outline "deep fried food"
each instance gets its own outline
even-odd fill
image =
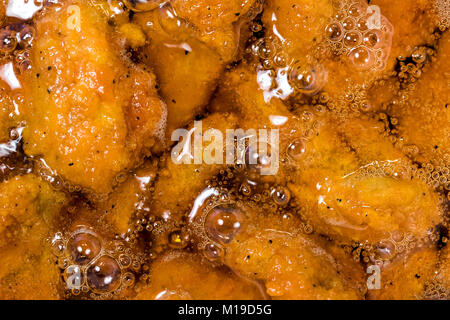
[[[193,126],[189,126],[188,142],[180,138],[179,142],[184,146],[184,150],[180,150],[175,154],[169,154],[166,158],[162,160],[162,166],[159,177],[155,184],[152,213],[158,216],[162,216],[165,214],[171,214],[175,219],[179,219],[191,209],[195,200],[207,186],[206,180],[208,180],[222,168],[224,164],[194,164],[194,136],[196,132]],[[219,130],[225,135],[225,130],[234,128],[237,124],[237,119],[235,115],[231,114],[222,114],[214,113],[202,120],[202,133],[212,128]],[[181,163],[174,163],[172,157],[181,161],[185,160],[190,162],[190,164]],[[212,142],[203,141],[203,147],[200,152]]]
[[[50,167],[71,183],[99,193],[110,193],[114,179],[121,171],[130,169],[145,155],[149,155],[149,150],[163,134],[165,119],[165,105],[156,94],[154,77],[150,72],[132,63],[121,56],[122,48],[114,42],[114,33],[106,21],[94,8],[82,1],[66,1],[61,8],[49,6],[36,21],[37,40],[34,44],[31,54],[32,68],[27,72],[24,86],[27,93],[28,104],[24,116],[27,122],[27,127],[24,133],[24,148],[27,155],[42,156]],[[79,9],[70,12],[70,5],[76,5]],[[79,25],[71,19],[80,19]]]
[[[178,0],[150,12],[137,13],[132,21],[141,26],[148,39],[148,43],[143,50],[143,60],[154,69],[158,79],[160,91],[168,106],[169,113],[168,122],[168,132],[181,127],[188,125],[190,120],[200,113],[207,104],[227,64],[237,58],[239,45],[248,38],[247,23],[253,17],[258,1],[250,0],[235,0],[231,1],[215,0],[196,1],[186,0]]]
[[[0,0],[0,259],[0,299],[446,299],[450,298],[449,259],[450,202],[449,67],[449,7],[444,0],[169,0],[62,0],[54,1]]]
[[[136,299],[145,300],[149,299],[166,300],[178,300],[205,299],[209,300],[224,299],[263,299],[264,296],[257,284],[239,277],[232,272],[223,267],[215,267],[211,265],[205,260],[195,255],[176,251],[172,251],[159,258],[153,263],[151,271],[152,277],[148,286],[139,288]]]
[[[357,282],[350,279],[363,279],[362,269],[356,263],[351,270],[343,270],[334,258],[305,235],[297,232],[298,228],[292,228],[296,221],[290,221],[291,228],[281,227],[279,217],[265,217],[246,211],[248,221],[253,223],[243,226],[243,231],[231,242],[225,246],[225,264],[250,279],[262,280],[265,284],[267,294],[273,298],[280,299],[360,299],[364,296],[358,287]]]
[[[376,290],[370,290],[368,296],[370,299],[393,300],[408,300],[423,299],[426,292],[426,286],[428,282],[432,280],[436,271],[437,261],[437,252],[435,248],[422,248],[401,256],[381,268],[380,280],[381,284],[380,289]]]
[[[396,63],[396,57],[406,57],[410,55],[416,46],[427,44],[431,44],[433,40],[432,34],[438,26],[438,19],[435,14],[433,8],[434,0],[413,0],[408,2],[401,6],[397,3],[393,1],[383,0],[373,0],[370,5],[378,5],[382,13],[392,23],[394,31],[392,42],[391,54],[387,64],[389,69],[392,69]]]
[[[305,153],[294,165],[297,175],[290,187],[306,206],[305,214],[322,233],[335,237],[364,242],[368,241],[374,243],[396,231],[409,233],[420,239],[426,236],[431,228],[440,222],[441,214],[439,197],[430,186],[417,179],[411,179],[410,163],[378,133],[377,124],[370,121],[355,120],[348,123],[340,123],[336,127],[329,120],[318,125],[317,134],[305,143]]]
[[[144,166],[128,177],[124,177],[126,180],[115,189],[106,200],[99,203],[97,208],[102,217],[107,224],[112,225],[115,230],[118,234],[123,235],[132,230],[133,226],[132,224],[137,212],[144,212],[149,210],[148,195],[146,191],[154,184],[156,176],[156,169],[154,164],[150,163],[146,163]]]
[[[450,152],[450,132],[447,127],[450,122],[450,110],[448,106],[450,99],[449,83],[450,79],[450,38],[447,32],[439,41],[439,45],[437,49],[437,55],[432,58],[428,56],[425,49],[418,50],[413,57],[431,65],[425,71],[417,70],[422,74],[419,79],[414,85],[414,89],[407,93],[408,99],[403,103],[399,105],[392,105],[390,113],[398,119],[398,134],[405,147],[405,149],[412,158],[423,163],[426,163],[441,159]],[[432,59],[432,61],[425,61],[428,59]]]
[[[304,117],[304,122],[289,113],[280,101],[274,98],[267,102],[263,99],[263,93],[258,88],[255,80],[257,76],[241,66],[226,79],[220,99],[229,99],[230,103],[217,105],[231,105],[233,111],[248,115],[239,122],[245,129],[261,124],[280,130],[280,159],[285,159],[279,170],[290,177],[289,187],[305,209],[304,215],[319,232],[339,240],[369,242],[376,243],[396,231],[410,233],[420,239],[426,236],[429,229],[439,223],[441,216],[439,197],[430,187],[418,179],[411,180],[412,165],[404,154],[395,148],[383,134],[384,125],[371,119],[343,119],[327,116],[309,107],[301,108],[295,111]],[[285,119],[282,125],[270,122],[274,115]],[[240,75],[245,74],[243,82]]]
[[[55,191],[46,183],[30,174],[25,176],[17,176],[0,184],[0,255],[2,262],[0,273],[0,299],[58,299],[59,270],[54,262],[55,258],[50,248],[51,241],[50,236],[51,227],[60,209],[66,201],[64,194]]]
[[[437,298],[444,299],[449,299],[450,293],[450,250],[447,245],[440,253],[440,262],[438,272],[436,278],[438,281],[434,284],[441,285],[440,288],[431,288],[431,297],[437,293]],[[436,291],[432,290],[436,289]]]

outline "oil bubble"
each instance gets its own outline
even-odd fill
[[[90,287],[95,290],[100,291],[112,291],[118,288],[120,284],[121,272],[120,266],[115,259],[107,255],[103,255],[97,260],[87,269],[86,273],[87,277],[87,281]]]
[[[359,47],[352,49],[349,54],[350,60],[357,68],[362,69],[366,69],[370,68],[373,64],[373,57],[369,50],[363,47]]]
[[[182,230],[178,229],[175,230],[169,233],[168,238],[168,243],[171,248],[177,249],[181,249],[187,246],[188,240],[188,238],[183,234]]]
[[[359,19],[356,25],[357,29],[360,31],[364,31],[368,30],[368,27],[366,19],[362,18],[360,19]]]
[[[205,246],[203,251],[206,258],[211,261],[215,261],[219,259],[223,256],[223,249],[219,246],[213,243],[209,243]]]
[[[425,49],[425,48],[420,47],[420,48],[415,49],[412,54],[412,60],[417,64],[421,64],[425,62],[427,58],[427,53]]]
[[[276,53],[276,49],[274,43],[269,40],[263,38],[263,39],[258,40],[255,44],[255,49],[258,56],[262,59],[271,59]]]
[[[362,40],[362,38],[359,32],[355,31],[350,31],[346,33],[344,37],[344,42],[346,46],[350,47],[354,47],[360,44]]]
[[[244,158],[245,164],[250,168],[254,170],[258,170],[260,171],[264,169],[270,169],[271,165],[271,156],[272,148],[271,144],[263,141],[259,141],[259,152],[256,144],[251,144],[245,149]]]
[[[56,256],[60,256],[64,253],[65,247],[64,241],[63,241],[59,239],[58,240],[52,241],[52,251]]]
[[[127,268],[131,265],[132,261],[132,260],[129,256],[125,254],[121,254],[118,259],[118,260],[120,264],[123,268]]]
[[[274,56],[273,60],[276,66],[280,67],[281,68],[285,67],[287,64],[287,60],[288,60],[285,54],[281,52],[279,52]]]
[[[205,221],[205,228],[207,233],[211,240],[215,241],[219,243],[226,244],[232,241],[234,237],[238,234],[242,226],[243,216],[239,209],[232,206],[217,206],[212,209],[208,214]]]
[[[69,248],[71,257],[74,262],[81,265],[87,264],[91,261],[100,253],[101,249],[101,244],[99,239],[95,235],[88,233],[77,233],[70,241]]]
[[[370,48],[376,49],[382,46],[382,40],[383,34],[378,30],[369,30],[369,31],[365,33],[363,39],[364,45],[368,46]]]
[[[339,41],[341,38],[342,40],[343,33],[343,29],[340,23],[334,22],[328,25],[327,24],[326,31],[327,37],[332,41]]]
[[[249,184],[248,183],[244,183],[240,185],[239,191],[245,196],[249,196],[251,193],[251,188]]]
[[[379,242],[376,248],[380,258],[385,259],[389,259],[393,257],[395,253],[396,249],[394,244],[390,241],[386,240],[383,240]]]
[[[122,280],[125,286],[130,287],[134,285],[135,281],[135,275],[133,273],[129,272],[128,272],[123,275],[123,279]]]
[[[346,30],[352,30],[354,29],[356,25],[356,21],[352,18],[348,17],[349,18],[344,19],[342,23],[343,28]]]
[[[353,4],[349,7],[348,12],[348,14],[353,17],[359,17],[363,12],[363,7],[358,4]]]
[[[14,51],[16,49],[17,43],[15,32],[11,31],[7,29],[4,29],[0,30],[0,52],[5,54],[6,53],[10,53]]]
[[[20,40],[19,45],[21,49],[25,49],[31,46],[32,44],[32,42],[35,36],[35,31],[33,27],[28,25],[26,25],[20,30],[19,34],[19,38]]]
[[[327,74],[321,65],[312,66],[307,64],[303,64],[299,62],[297,62],[292,65],[290,69],[288,78],[290,83],[297,89],[301,92],[307,94],[312,95],[316,93],[322,89],[325,84],[327,80]]]
[[[291,196],[289,189],[279,186],[281,187],[274,188],[271,193],[272,198],[273,200],[277,205],[284,206],[288,204],[290,200]]]

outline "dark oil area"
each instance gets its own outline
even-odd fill
[[[343,0],[172,0],[44,0],[40,1],[4,0],[0,2],[0,240],[0,299],[448,299],[450,294],[449,208],[450,204],[450,41],[449,34],[450,8],[447,0],[375,1]],[[194,120],[203,122],[203,129],[279,129],[279,171],[274,175],[262,175],[260,170],[273,164],[245,143],[244,159],[256,158],[256,164],[173,164],[171,132],[178,128],[192,129]],[[381,289],[367,288],[367,267],[378,266],[381,271]]]

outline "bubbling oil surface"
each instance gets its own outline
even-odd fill
[[[396,57],[394,70],[386,71],[396,33],[394,25],[381,11],[379,26],[375,28],[366,1],[332,1],[332,14],[320,30],[317,42],[306,56],[297,55],[296,44],[275,27],[270,31],[262,19],[267,3],[257,0],[245,14],[246,19],[233,21],[233,36],[224,40],[229,46],[230,38],[238,40],[233,62],[222,68],[223,79],[242,65],[249,69],[239,75],[238,83],[213,81],[208,104],[233,105],[232,112],[240,113],[254,125],[267,129],[269,121],[259,122],[260,117],[271,116],[271,124],[281,129],[280,170],[275,176],[265,177],[259,172],[272,164],[247,145],[244,151],[244,164],[224,165],[203,176],[204,166],[189,167],[187,175],[163,161],[171,152],[171,142],[148,154],[133,168],[127,168],[115,177],[111,194],[100,193],[72,182],[70,176],[63,176],[48,165],[44,156],[30,156],[25,153],[23,131],[28,125],[23,119],[21,103],[26,85],[23,75],[33,69],[31,54],[36,38],[36,19],[47,6],[62,5],[65,1],[59,0],[41,6],[29,5],[21,11],[11,5],[0,9],[0,112],[7,108],[7,138],[0,142],[0,183],[21,175],[33,174],[69,199],[60,218],[50,224],[48,242],[61,276],[58,285],[60,297],[71,299],[102,299],[131,298],[152,284],[151,263],[169,256],[174,250],[192,253],[216,268],[227,268],[241,276],[238,270],[226,265],[226,257],[248,228],[264,217],[276,220],[275,225],[266,228],[288,236],[298,235],[339,249],[348,260],[354,260],[361,269],[373,264],[387,269],[396,262],[422,250],[443,251],[448,242],[450,194],[450,150],[438,150],[426,161],[419,157],[426,151],[410,137],[402,115],[394,116],[397,108],[423,108],[410,102],[419,82],[443,54],[439,47],[447,33],[449,17],[448,2],[437,0],[433,2],[438,21],[428,44],[416,43],[407,57]],[[337,184],[362,182],[375,178],[423,183],[439,200],[440,222],[430,226],[424,239],[400,230],[385,233],[379,241],[354,241],[325,232],[307,214],[316,208],[307,201],[311,196],[310,191],[296,192],[295,185],[306,184],[303,177],[314,179],[316,192],[329,183],[329,192],[334,186],[328,168],[339,170],[353,168],[336,178]],[[173,37],[168,45],[174,54],[183,50],[185,56],[197,54],[188,43],[194,36],[207,43],[209,33],[219,37],[220,28],[201,33],[195,25],[195,16],[191,20],[179,18],[170,1],[142,0],[110,0],[107,5],[89,1],[103,13],[111,26],[117,29],[123,24],[136,24],[133,15],[147,14],[156,16],[163,34]],[[372,147],[353,141],[355,132],[334,132],[328,141],[317,140],[329,133],[320,126],[340,122],[372,121],[387,150],[395,150],[393,159],[366,161]],[[450,288],[437,276],[428,280],[420,297],[426,299],[448,299]],[[263,101],[255,110],[238,104],[247,102],[240,89],[248,80],[256,87],[257,94],[248,91],[248,96]],[[358,73],[365,81],[355,82],[344,77],[345,85],[336,89],[331,83],[344,72]],[[122,57],[140,64],[145,49],[126,47]],[[166,288],[156,299],[169,299],[173,296],[192,297],[183,287],[172,291]],[[172,199],[181,196],[184,188],[194,190],[195,196],[187,201],[173,204]],[[338,197],[335,204],[325,204],[328,211],[339,212],[346,201]],[[213,112],[203,105],[192,120],[206,118]],[[231,84],[237,96],[227,101],[221,94]],[[338,140],[340,158],[330,156],[327,151]],[[447,103],[444,110],[429,112],[448,119]],[[377,101],[376,89],[390,97],[381,102]],[[155,174],[139,174],[147,167],[157,168]],[[282,24],[282,16],[274,14],[272,21]],[[280,125],[272,117],[288,119]],[[292,118],[274,114],[281,110]],[[171,179],[162,186],[158,183],[167,177]],[[298,127],[288,128],[294,118]],[[255,164],[250,164],[250,158],[256,158]]]

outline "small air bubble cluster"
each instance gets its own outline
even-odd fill
[[[424,67],[434,58],[436,54],[435,50],[426,46],[420,46],[415,48],[410,57],[398,57],[398,73],[397,75],[399,80],[402,85],[402,88],[409,89],[415,88],[411,85],[417,81],[422,75]]]
[[[125,247],[125,245],[120,243],[104,243],[101,237],[91,229],[85,226],[79,226],[75,231],[65,235],[62,233],[57,233],[51,241],[52,251],[58,259],[57,263],[62,272],[66,290],[71,297],[90,298],[111,298],[113,294],[134,284],[135,278],[135,272],[139,271],[141,264],[137,258],[133,256],[131,249]]]
[[[424,288],[424,292],[423,297],[418,297],[420,298],[428,300],[448,300],[450,296],[450,288],[447,288],[444,284],[437,280],[426,281]]]
[[[422,165],[421,168],[416,168],[414,171],[414,177],[426,183],[431,187],[441,191],[448,196],[450,189],[450,163],[443,160],[441,162],[433,163],[429,162]]]
[[[435,0],[434,3],[434,8],[438,16],[439,20],[439,28],[442,32],[449,28],[450,24],[450,2],[447,0]]]
[[[263,38],[255,39],[249,50],[252,54],[260,60],[260,66],[258,66],[258,72],[257,81],[260,87],[264,90],[264,95],[267,102],[273,97],[285,99],[294,93],[300,93],[310,96],[315,94],[321,90],[325,85],[328,79],[328,73],[316,60],[310,57],[308,61],[301,62],[288,56],[284,49],[282,44],[279,39],[273,36],[269,36]]]
[[[211,179],[206,181],[207,187],[198,198],[203,200],[203,204],[191,212],[189,221],[186,227],[199,252],[212,262],[220,264],[227,252],[228,245],[245,230],[254,215],[264,215],[277,217],[288,226],[292,225],[294,215],[296,219],[296,229],[291,231],[310,235],[313,231],[312,225],[304,220],[303,208],[299,207],[296,200],[287,186],[260,181],[260,176],[251,170],[244,170],[230,167],[223,170]],[[205,194],[210,195],[204,200]]]
[[[313,97],[312,102],[316,107],[324,106],[329,110],[334,112],[338,117],[343,118],[350,116],[359,116],[371,110],[372,106],[369,99],[366,86],[365,84],[351,84],[341,93],[331,98],[329,93],[325,91],[320,92],[319,94]]]
[[[344,248],[344,252],[351,256],[352,257],[354,261],[361,261],[366,263],[372,260],[374,260],[375,254],[375,247],[367,242],[363,243],[354,242],[349,245],[345,245]]]
[[[340,55],[347,55],[349,59],[356,68],[362,70],[383,70],[385,66],[390,53],[392,42],[392,37],[394,32],[392,24],[376,10],[362,1],[356,1],[343,1],[336,5],[336,11],[334,16],[325,28],[327,40],[334,53]]]
[[[354,178],[359,179],[369,177],[389,177],[399,179],[411,179],[414,175],[415,169],[412,165],[405,161],[375,161],[361,167],[357,170],[351,174],[346,176],[348,178]]]
[[[190,229],[191,237],[196,240],[198,249],[208,260],[220,262],[224,254],[224,245],[230,243],[240,231],[243,226],[245,218],[245,212],[242,201],[236,201],[226,189],[222,189],[218,194],[209,198],[199,211],[197,216],[190,221]]]
[[[30,68],[30,51],[35,35],[35,29],[30,25],[23,23],[10,25],[0,28],[0,55],[13,59],[16,67],[21,74]]]
[[[397,231],[397,232],[392,233],[388,239],[381,240],[375,247],[376,258],[382,260],[390,260],[398,254],[406,253],[414,249],[418,244],[418,243],[414,236]]]

